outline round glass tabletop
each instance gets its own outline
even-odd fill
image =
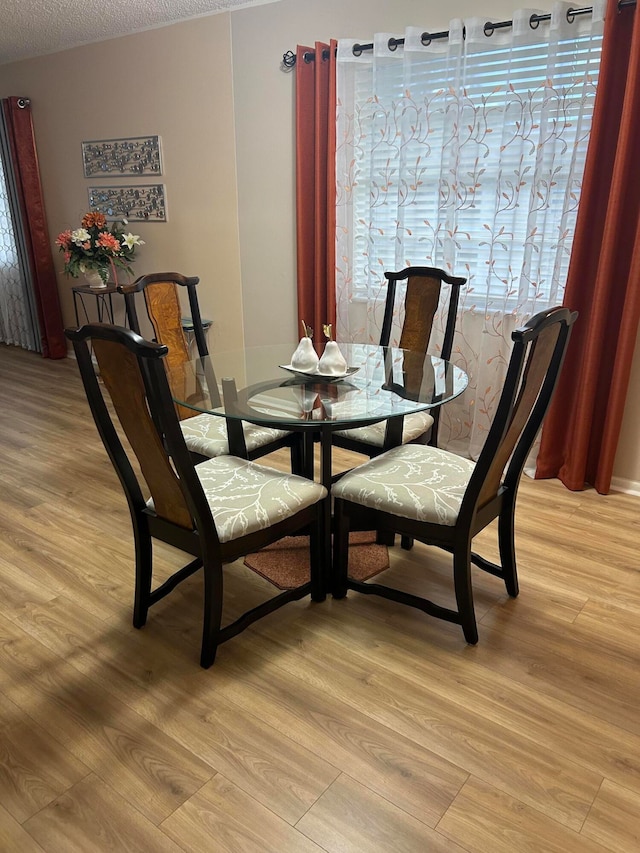
[[[279,427],[302,428],[325,425],[335,429],[357,426],[433,408],[457,397],[467,386],[467,375],[458,367],[437,357],[397,348],[360,344],[340,344],[340,349],[346,360],[348,368],[344,375],[332,378],[295,372],[289,363],[296,344],[253,347],[218,353],[169,369],[169,379],[174,401],[187,409]]]

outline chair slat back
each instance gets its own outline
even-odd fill
[[[143,291],[148,316],[154,330],[155,339],[170,348],[165,363],[174,396],[183,400],[203,398],[201,382],[191,366],[191,355],[187,339],[182,326],[182,312],[178,286],[184,287],[187,292],[199,357],[208,356],[208,351],[197,298],[196,287],[199,281],[198,277],[188,277],[175,272],[144,274],[130,285],[119,286],[119,290],[124,294],[131,328],[140,335],[140,329],[135,306],[135,293]],[[207,363],[204,369],[211,404],[216,407],[221,404],[217,382],[211,364]],[[176,411],[181,421],[198,414],[195,410],[176,404]]]
[[[504,386],[494,420],[477,463],[473,478],[481,478],[476,506],[481,507],[495,498],[501,486],[508,479],[512,485],[519,477],[529,452],[547,411],[563,361],[572,325],[578,315],[565,308],[554,308],[539,313],[528,322],[524,328],[513,332],[514,345]],[[504,472],[510,460],[507,477]]]
[[[143,291],[148,315],[154,329],[155,339],[170,348],[164,363],[171,380],[171,386],[176,396],[186,400],[191,395],[201,395],[201,390],[197,379],[189,368],[190,354],[187,340],[182,327],[182,311],[176,285],[173,281],[158,281],[145,287]],[[176,411],[181,421],[197,415],[194,410],[176,404]]]
[[[180,484],[150,412],[139,358],[122,344],[114,340],[104,340],[94,336],[92,343],[104,387],[108,393],[119,422],[138,461],[140,469],[154,503],[156,514],[186,529],[193,529],[193,521]],[[120,456],[122,449],[106,447],[113,461]],[[109,415],[106,406],[100,414],[102,418]],[[98,383],[94,373],[93,380],[97,389]],[[109,430],[108,434],[115,435],[115,430]],[[89,378],[83,373],[85,384]],[[92,404],[95,418],[97,412]],[[100,430],[104,441],[106,435]]]
[[[168,281],[154,283],[144,288],[144,296],[148,314],[154,329],[156,340],[170,348],[165,360],[166,367],[173,375],[176,368],[190,361],[188,343],[182,327],[182,311],[175,283]]]
[[[398,347],[426,354],[430,343],[434,320],[441,296],[443,282],[451,286],[446,324],[440,356],[448,361],[451,355],[460,287],[466,282],[465,278],[453,276],[438,268],[416,266],[407,268],[398,272],[384,272],[388,282],[385,309],[380,341],[380,346],[388,346],[391,340],[391,332],[394,320],[399,310],[404,314]],[[397,283],[407,280],[403,309],[396,307]]]
[[[441,288],[441,281],[437,277],[420,275],[412,276],[408,279],[404,304],[404,319],[399,344],[400,348],[426,353],[432,330],[434,317],[439,303]]]

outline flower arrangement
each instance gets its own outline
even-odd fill
[[[124,226],[128,225],[126,218],[120,222],[113,222],[108,228],[106,217],[100,213],[88,212],[82,218],[81,227],[75,230],[66,230],[60,233],[55,241],[64,257],[64,273],[74,278],[91,270],[97,270],[106,285],[110,270],[117,281],[116,269],[121,269],[132,275],[131,263],[134,258],[136,247],[144,244],[140,237],[131,233],[125,233]]]

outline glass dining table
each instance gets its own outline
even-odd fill
[[[468,377],[462,369],[437,357],[403,349],[363,344],[339,344],[348,366],[345,376],[330,377],[293,371],[289,361],[297,344],[289,343],[243,348],[223,352],[167,368],[174,402],[185,409],[226,418],[231,452],[237,452],[243,445],[241,421],[303,433],[305,476],[314,479],[313,450],[315,441],[320,443],[320,482],[330,489],[332,477],[332,432],[365,426],[384,420],[389,420],[388,445],[401,444],[403,416],[435,408],[457,397],[467,387]]]

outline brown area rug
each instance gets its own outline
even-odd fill
[[[244,564],[280,589],[292,589],[309,581],[309,546],[307,537],[287,537],[259,551],[245,556]],[[362,531],[350,533],[349,576],[362,581],[368,579],[389,567],[388,548],[383,545],[377,545],[375,532]]]

